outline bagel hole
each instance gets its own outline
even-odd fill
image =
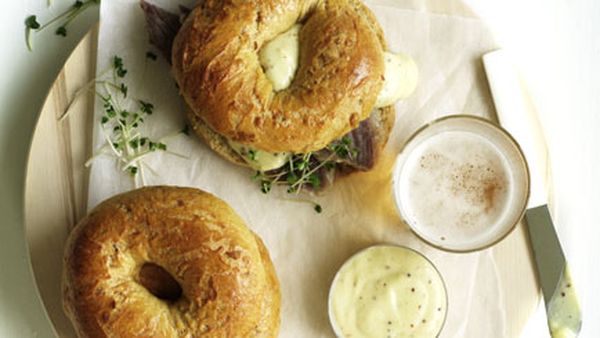
[[[182,288],[172,275],[159,265],[152,263],[146,263],[142,265],[138,274],[138,282],[144,287],[154,296],[162,300],[170,302],[175,302],[182,297]]]

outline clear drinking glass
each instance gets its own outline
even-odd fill
[[[505,238],[516,226],[523,216],[529,196],[529,170],[524,156],[518,144],[506,130],[483,118],[465,115],[453,115],[438,119],[422,127],[411,136],[398,156],[393,173],[393,192],[396,205],[400,215],[418,237],[434,247],[453,252],[470,252],[490,247]]]

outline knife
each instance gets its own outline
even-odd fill
[[[530,197],[525,215],[529,237],[545,302],[549,329],[552,337],[577,337],[581,327],[581,313],[578,299],[564,254],[548,208],[548,197],[544,183],[546,176],[545,147],[536,118],[528,108],[517,73],[507,54],[503,49],[483,55],[483,61],[499,122],[519,143],[528,163],[530,171]]]

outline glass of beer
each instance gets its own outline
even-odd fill
[[[393,192],[397,208],[401,216],[417,236],[434,247],[453,252],[469,252],[490,247],[504,238],[514,229],[523,216],[529,196],[529,172],[525,158],[518,144],[504,129],[485,119],[466,115],[453,115],[438,119],[420,128],[407,142],[397,159],[393,174]]]

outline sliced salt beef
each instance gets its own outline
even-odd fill
[[[342,167],[344,173],[350,173],[358,170],[363,171],[367,171],[373,168],[375,161],[375,132],[376,124],[375,126],[376,113],[373,113],[370,117],[359,124],[359,127],[346,134],[342,139],[349,139],[348,147],[351,152],[342,157],[337,154],[333,154],[333,158],[331,158],[332,152],[329,147],[318,152],[317,157],[322,160],[329,159]],[[342,141],[336,140],[333,145]]]
[[[367,171],[373,168],[375,162],[377,143],[377,129],[379,126],[380,112],[376,109],[368,119],[361,122],[358,127],[347,134],[344,137],[348,139],[348,149],[355,150],[343,157],[333,154],[329,147],[320,151],[316,152],[311,161],[311,167],[315,167],[324,161],[330,161],[334,166],[324,165],[315,172],[319,180],[319,186],[314,188],[311,184],[307,184],[306,188],[310,191],[316,192],[324,190],[333,183],[336,177],[347,175],[354,172],[361,171]],[[278,174],[288,170],[287,166],[273,170],[269,174]],[[340,143],[340,139],[333,142]]]
[[[372,169],[375,163],[374,152],[375,147],[374,142],[374,128],[372,119],[373,113],[369,118],[360,122],[359,127],[345,135],[350,139],[350,147],[356,149],[355,156],[344,158],[342,162],[347,165],[363,171]]]
[[[149,3],[144,0],[140,0],[140,5],[145,15],[150,43],[156,47],[163,55],[170,64],[171,60],[171,52],[174,39],[181,26],[181,20],[180,15],[172,13],[152,4]],[[186,9],[185,7],[180,7],[182,11]]]
[[[358,128],[345,135],[350,138],[352,145],[357,152],[357,156],[350,158],[346,158],[343,162],[344,166],[339,170],[343,173],[350,173],[357,170],[366,171],[371,170],[374,166],[377,159],[383,151],[390,135],[394,117],[393,111],[389,108],[378,109],[374,109],[369,118],[361,122]]]

